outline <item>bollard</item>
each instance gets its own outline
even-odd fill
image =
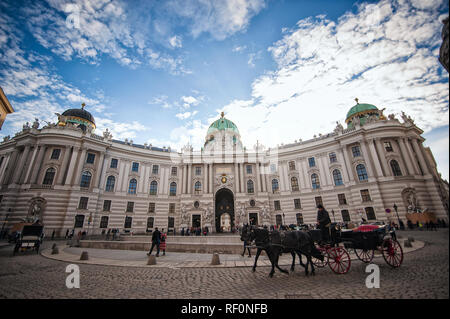
[[[88,252],[87,251],[83,251],[81,255],[80,260],[87,260],[89,259],[88,254]]]
[[[56,245],[55,243],[52,248],[52,252],[51,253],[52,255],[57,254],[59,254],[59,250],[57,246]]]
[[[52,250],[53,249],[58,246],[56,244],[55,242],[52,246]]]
[[[218,253],[214,253],[212,257],[211,265],[219,265],[220,263],[219,255]]]
[[[408,241],[412,242],[416,241],[414,239],[414,237],[410,237],[412,236],[408,237]]]
[[[147,265],[156,265],[156,257],[154,255],[150,255],[147,262]]]
[[[405,249],[406,247],[411,248],[412,246],[412,244],[410,240],[406,240],[405,239],[404,244]]]

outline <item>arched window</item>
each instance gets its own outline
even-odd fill
[[[113,192],[114,191],[115,183],[115,177],[113,176],[108,176],[106,184],[106,188],[105,190],[109,192]]]
[[[254,184],[252,180],[248,180],[247,183],[247,192],[250,193],[254,193]]]
[[[364,181],[368,179],[367,172],[365,166],[362,164],[358,164],[356,167],[357,174],[360,181]]]
[[[277,179],[273,179],[272,182],[272,191],[275,192],[279,190],[279,186],[278,181]]]
[[[314,174],[311,175],[311,181],[313,190],[314,189],[319,189],[320,187],[320,183],[318,175],[314,173]]]
[[[296,177],[292,177],[291,180],[291,185],[292,191],[299,191],[298,179]]]
[[[45,174],[43,182],[44,185],[52,185],[53,183],[54,178],[56,171],[55,169],[51,167],[52,168],[48,168]]]
[[[158,185],[157,181],[152,181],[150,184],[150,195],[156,195],[157,193],[157,189]]]
[[[81,180],[80,187],[89,188],[92,175],[89,171],[84,171],[86,172],[83,172]]]
[[[176,196],[176,192],[177,184],[174,182],[173,181],[170,185],[170,196]]]
[[[133,179],[130,180],[129,185],[128,193],[131,194],[136,194],[137,184],[137,180],[133,178]]]
[[[336,170],[333,170],[333,177],[335,185],[336,186],[343,185],[342,177],[341,173],[338,169],[334,169]]]
[[[201,182],[199,181],[197,181],[194,186],[195,192],[197,193],[201,192],[202,188],[201,186]]]
[[[399,165],[397,161],[395,160],[391,160],[390,163],[392,171],[394,176],[402,176],[402,173]]]

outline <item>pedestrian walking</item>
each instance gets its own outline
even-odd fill
[[[160,240],[160,250],[162,250],[163,254],[164,257],[165,255],[166,247],[166,243],[167,235],[164,230],[164,227],[161,231]]]
[[[67,229],[65,234],[65,238],[66,240],[69,236],[69,229]]]
[[[156,246],[157,250],[156,258],[157,257],[159,257],[160,247],[161,234],[157,227],[156,226],[155,230],[152,235],[152,243],[151,248],[148,254],[146,255],[151,255],[152,252],[154,247]]]

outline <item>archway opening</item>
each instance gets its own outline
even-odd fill
[[[215,200],[215,220],[216,232],[220,233],[227,232],[231,232],[234,227],[234,197],[233,193],[229,190],[225,188],[223,188],[216,193]]]

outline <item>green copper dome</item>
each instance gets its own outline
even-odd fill
[[[359,104],[359,103],[357,104],[351,108],[347,114],[346,118],[347,120],[353,116],[357,114],[373,110],[377,110],[379,109],[375,106],[371,104],[364,104],[366,103]]]
[[[237,126],[231,121],[223,117],[221,117],[221,118],[213,122],[208,129],[207,134],[207,136],[216,131],[226,130],[230,130],[236,132],[238,135],[239,133]]]

